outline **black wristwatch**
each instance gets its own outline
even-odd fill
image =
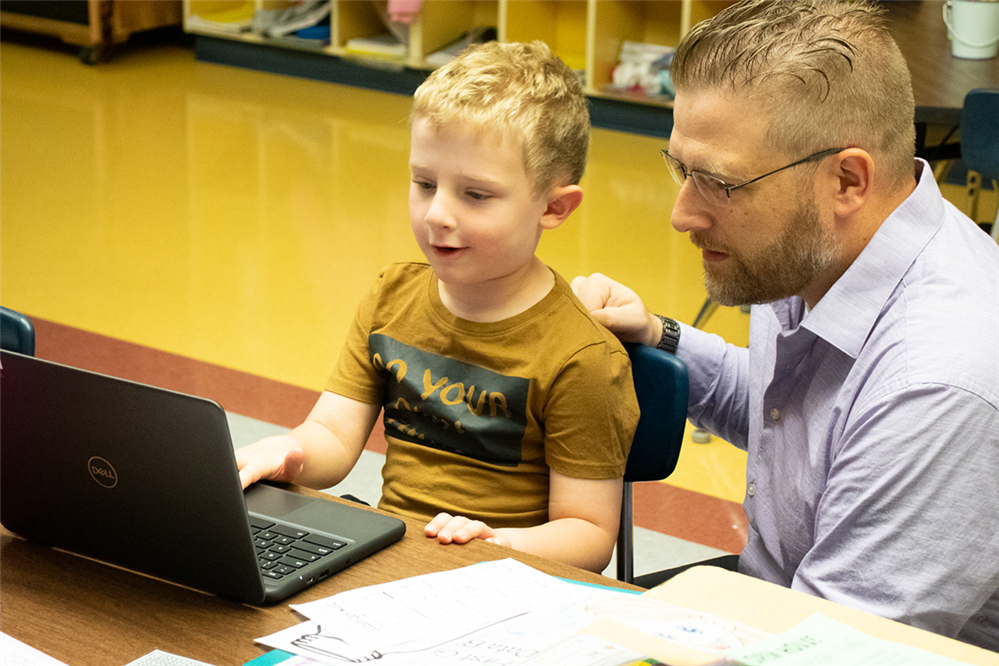
[[[678,322],[672,319],[656,314],[655,316],[662,321],[662,335],[660,340],[656,347],[671,354],[675,354],[677,350],[681,331]]]

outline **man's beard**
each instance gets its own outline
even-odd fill
[[[697,246],[726,252],[730,256],[716,267],[705,261],[705,287],[711,299],[719,304],[730,306],[771,302],[801,293],[814,278],[830,266],[836,254],[836,242],[833,234],[820,224],[817,207],[813,201],[797,210],[774,242],[750,256],[739,255],[736,250],[713,247],[711,241],[697,230],[690,231],[690,239]]]

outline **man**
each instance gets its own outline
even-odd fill
[[[738,564],[744,573],[988,648],[999,649],[999,414],[999,247],[941,196],[927,164],[914,158],[913,103],[909,72],[875,4],[775,1],[740,2],[691,30],[677,50],[671,74],[676,90],[673,133],[664,158],[681,185],[671,223],[702,250],[707,291],[714,300],[727,305],[753,303],[749,349],[735,348],[716,337],[649,313],[636,293],[600,274],[574,280],[573,287],[595,316],[623,339],[675,351],[689,366],[691,421],[748,451],[746,508],[750,536]]]

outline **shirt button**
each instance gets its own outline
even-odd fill
[[[777,421],[780,419],[780,413],[779,409],[773,407],[770,411],[770,416],[772,420]]]
[[[747,492],[748,496],[753,497],[755,494],[756,487],[755,485],[755,481],[750,481],[747,488]]]

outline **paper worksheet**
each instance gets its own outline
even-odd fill
[[[744,666],[824,666],[834,664],[860,664],[892,666],[955,666],[963,663],[916,647],[872,637],[859,630],[816,613],[788,631],[753,645],[732,650],[727,655],[728,663]]]
[[[310,621],[257,640],[266,645],[325,663],[353,663],[376,660],[385,666],[420,664],[594,664],[604,665],[629,664],[641,659],[642,655],[594,635],[577,634],[595,618],[589,607],[605,600],[632,595],[625,591],[570,583],[542,573],[513,559],[505,559],[353,590],[311,603],[291,606]]]
[[[13,666],[29,665],[34,666],[65,666],[65,663],[49,656],[43,652],[18,640],[5,633],[0,633],[0,663]]]

